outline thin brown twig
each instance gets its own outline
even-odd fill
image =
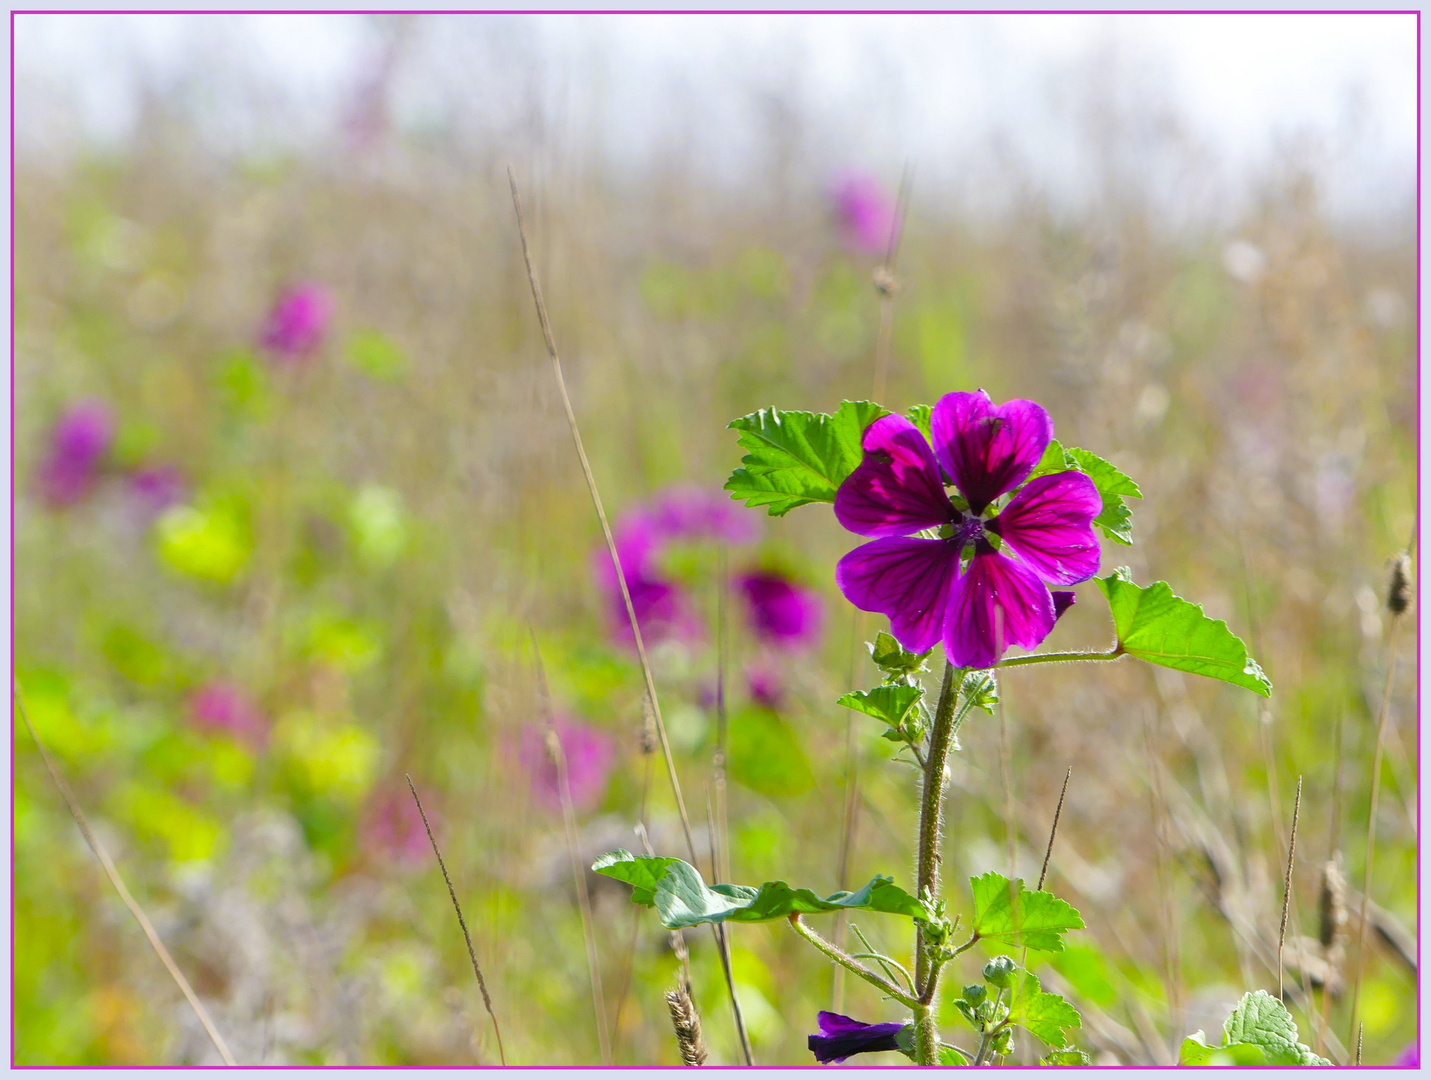
[[[1297,785],[1288,848],[1287,862],[1284,880],[1284,892],[1278,942],[1278,999],[1284,999],[1284,952],[1289,910],[1292,892],[1292,877],[1294,866],[1297,833],[1303,784],[1303,777],[1299,775]],[[1309,1016],[1311,1005],[1308,1001]]]
[[[613,1064],[607,1014],[589,895],[586,884],[584,868],[578,855],[578,837],[565,754],[555,727],[555,719],[543,664],[534,631],[530,629],[538,687],[546,729],[544,740],[546,751],[556,771],[558,791],[562,811],[567,852],[578,900],[600,1052],[604,1066],[609,1067]]]
[[[899,284],[895,276],[902,239],[912,177],[912,168],[906,163],[903,173],[894,217],[883,263],[876,272],[876,284],[881,294],[880,320],[876,346],[876,365],[874,381],[874,400],[878,403],[885,395],[890,359],[894,303]]]
[[[460,926],[485,1008],[493,1024],[499,1051],[499,1057],[503,1066],[507,1065],[500,1029],[470,935],[448,871],[433,832],[410,775],[404,775],[416,804],[445,882]]]
[[[1038,881],[1037,890],[1041,891],[1045,882],[1052,852],[1071,775],[1072,767],[1068,765],[1052,824],[1040,875]]]
[[[524,259],[537,313],[575,447],[612,562],[633,636],[645,684],[646,696],[656,728],[691,863],[696,864],[699,860],[668,736],[661,713],[652,670],[646,651],[623,568],[615,546],[614,539],[582,440],[566,385],[558,352],[531,256],[520,198],[513,173],[509,167],[508,176]],[[744,1033],[745,1028],[743,1015],[733,982],[728,982],[738,1032]],[[750,1045],[743,1035],[741,1040],[743,1052]],[[753,1056],[747,1053],[746,1065],[753,1065]],[[712,924],[712,931],[718,942],[720,936]]]
[[[525,264],[539,321],[577,454],[603,533],[632,630],[649,700],[691,861],[695,863],[699,860],[672,753],[660,709],[654,678],[622,565],[588,457],[586,453],[565,381],[561,363],[530,251],[521,201],[513,173],[509,167],[508,176]]]
[[[177,966],[145,913],[131,895],[107,851],[92,831],[71,790],[61,774],[29,718],[23,702],[22,692],[18,680],[15,684],[15,699],[19,713],[70,813],[91,851],[97,858],[121,900],[138,923],[150,945],[180,989],[225,1065],[236,1066],[236,1062],[205,1008],[186,978]]]

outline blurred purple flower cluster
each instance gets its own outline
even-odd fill
[[[393,783],[380,788],[370,799],[360,827],[360,838],[364,849],[387,861],[410,866],[421,865],[429,855],[430,848],[422,818],[405,784]],[[425,798],[424,808],[434,829],[438,828],[440,820],[436,811]]]
[[[575,811],[589,810],[599,803],[604,793],[615,754],[615,746],[610,736],[597,729],[574,721],[564,716],[556,716],[552,725],[562,752],[570,798]],[[520,763],[531,778],[533,794],[546,809],[560,814],[562,795],[559,773],[546,745],[546,731],[542,725],[532,724],[522,730],[518,754]]]
[[[713,541],[735,546],[751,544],[759,537],[758,517],[720,493],[689,486],[670,489],[622,516],[612,533],[643,640],[650,644],[672,640],[694,645],[705,639],[705,629],[690,591],[664,570],[661,563],[673,544]],[[749,565],[733,577],[734,588],[742,602],[746,624],[759,642],[777,655],[805,651],[819,643],[825,610],[818,595],[776,571]],[[605,600],[606,619],[612,639],[625,647],[634,648],[634,638],[612,561],[603,547],[593,554],[594,573]],[[775,665],[763,662],[746,671],[752,700],[774,707],[781,697],[782,681]]]
[[[70,506],[82,501],[96,486],[104,460],[110,449],[115,435],[115,422],[109,407],[100,400],[86,399],[73,405],[58,418],[50,434],[48,452],[39,467],[37,477],[38,492],[45,503],[56,508]]]

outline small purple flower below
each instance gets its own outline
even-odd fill
[[[779,649],[798,650],[810,647],[818,642],[823,621],[823,606],[817,594],[794,583],[778,573],[754,572],[739,577],[737,586],[744,596],[751,625],[760,640]]]
[[[40,497],[53,508],[75,505],[91,492],[98,478],[100,466],[113,441],[116,426],[109,408],[101,401],[91,399],[77,403],[60,416],[52,430],[49,450],[39,467],[37,479]]]
[[[757,539],[759,532],[758,520],[751,512],[722,493],[687,486],[672,489],[655,498],[643,514],[654,536],[660,540],[710,540],[738,544],[749,543]]]
[[[293,364],[308,358],[320,348],[328,331],[334,310],[334,299],[325,288],[313,282],[306,282],[281,292],[269,314],[260,333],[260,343],[273,354],[280,363]]]
[[[1415,1068],[1419,1066],[1419,1048],[1417,1043],[1413,1041],[1402,1050],[1393,1063],[1393,1067]]]
[[[899,1050],[897,1035],[907,1025],[903,1022],[866,1024],[830,1011],[820,1011],[817,1018],[820,1034],[808,1035],[808,1047],[820,1063],[839,1063],[856,1054],[870,1052]]]
[[[864,459],[837,491],[834,512],[845,529],[876,539],[847,554],[837,566],[836,581],[845,596],[859,608],[888,615],[894,637],[910,651],[924,652],[942,639],[948,659],[957,667],[988,668],[996,664],[1010,645],[1037,647],[1072,601],[1071,594],[1054,596],[1046,584],[1069,585],[1089,579],[1098,569],[1100,553],[1091,523],[1101,509],[1101,497],[1089,476],[1070,470],[1041,476],[1024,484],[1053,437],[1053,424],[1046,410],[1032,401],[1014,400],[997,407],[983,391],[945,394],[931,415],[933,447],[910,421],[892,413],[872,423],[863,436]],[[967,510],[957,509],[943,487],[947,475],[967,503]],[[1017,491],[993,517],[984,515],[996,498]],[[936,529],[935,539],[910,535]]]
[[[190,699],[190,716],[198,728],[226,733],[249,744],[257,749],[265,745],[268,737],[269,721],[240,688],[226,681],[215,679],[204,684]]]
[[[615,749],[612,739],[602,731],[558,716],[553,724],[562,750],[572,804],[576,810],[589,810],[599,802],[605,791]],[[547,751],[545,740],[546,730],[543,725],[529,725],[522,730],[519,751],[519,760],[530,776],[534,795],[543,806],[554,813],[561,813],[561,790],[556,766]]]
[[[750,665],[746,670],[747,689],[751,700],[758,705],[771,710],[778,711],[783,703],[784,693],[784,681],[779,671],[764,665]]]
[[[868,255],[880,255],[885,253],[896,228],[897,207],[879,181],[867,173],[847,172],[837,179],[830,191],[841,243],[852,253]]]

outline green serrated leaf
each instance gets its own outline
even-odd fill
[[[856,892],[838,892],[822,899],[808,889],[796,889],[781,881],[766,882],[758,888],[735,885],[706,885],[697,869],[678,859],[637,856],[621,849],[602,856],[591,867],[597,872],[633,884],[635,903],[654,904],[663,925],[672,930],[706,923],[767,921],[795,914],[815,914],[844,910],[864,910],[903,915],[924,920],[932,920],[933,914],[926,905],[893,884],[892,879],[880,874]]]
[[[1200,607],[1175,595],[1164,581],[1142,588],[1131,581],[1128,568],[1119,568],[1105,578],[1095,578],[1095,582],[1108,599],[1120,645],[1125,653],[1161,666],[1214,678],[1242,686],[1268,698],[1273,687],[1257,663],[1249,657],[1244,643],[1229,630],[1225,622],[1208,618]]]
[[[1109,538],[1125,545],[1132,544],[1131,511],[1123,500],[1123,496],[1141,498],[1142,494],[1137,484],[1129,477],[1103,458],[1089,451],[1074,447],[1065,448],[1065,453],[1072,466],[1088,475],[1093,481],[1103,501],[1102,511],[1093,521]]]
[[[1060,995],[1042,990],[1038,978],[1030,972],[1022,972],[1015,980],[1010,1002],[1009,1022],[1025,1029],[1049,1046],[1055,1048],[1065,1047],[1068,1041],[1065,1029],[1081,1027],[1081,1018],[1075,1007]]]
[[[904,649],[892,635],[883,631],[879,631],[874,642],[867,642],[866,645],[876,666],[889,675],[910,675],[927,669],[926,661],[933,649],[920,653],[914,653]]]
[[[906,416],[924,436],[932,444],[932,406],[921,404],[910,407],[906,412]]]
[[[889,411],[872,402],[845,402],[831,415],[807,412],[783,412],[772,407],[735,420],[729,426],[739,432],[739,445],[749,451],[724,485],[734,499],[744,500],[749,507],[766,506],[771,516],[782,516],[793,508],[813,502],[833,502],[839,486],[862,460],[861,440],[867,427]]]
[[[1077,468],[1076,462],[1067,454],[1058,440],[1053,439],[1027,479],[1031,480],[1046,475],[1066,471]]]
[[[969,1061],[962,1053],[952,1046],[941,1044],[938,1049],[938,1065],[942,1067],[961,1067],[969,1065]]]
[[[1326,1066],[1332,1063],[1317,1055],[1300,1042],[1295,1022],[1283,1003],[1266,992],[1261,990],[1245,994],[1224,1023],[1222,1045],[1209,1047],[1201,1030],[1184,1040],[1180,1052],[1180,1064],[1190,1065],[1237,1064],[1262,1064],[1276,1066]]]
[[[1049,892],[1025,890],[1022,879],[1011,880],[993,871],[970,880],[974,904],[972,928],[978,938],[1049,952],[1060,952],[1064,947],[1061,934],[1070,930],[1085,928],[1077,909]]]
[[[1087,1066],[1091,1064],[1091,1060],[1087,1052],[1074,1048],[1065,1048],[1052,1051],[1042,1059],[1045,1066]]]
[[[907,685],[886,685],[863,691],[855,691],[847,693],[837,700],[837,704],[876,718],[895,728],[903,724],[911,710],[915,708],[924,694],[923,687]]]

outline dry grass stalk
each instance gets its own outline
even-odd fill
[[[97,858],[121,900],[138,923],[147,940],[184,996],[226,1066],[236,1066],[236,1062],[205,1008],[174,961],[143,910],[132,897],[107,851],[92,831],[70,788],[62,776],[28,716],[18,682],[15,686],[15,700],[19,713],[70,813],[91,851]]]
[[[698,858],[689,819],[665,726],[661,714],[653,675],[621,562],[615,546],[614,539],[584,446],[566,385],[558,352],[531,256],[520,197],[513,173],[509,167],[508,176],[524,259],[535,306],[575,447],[612,562],[633,636],[645,683],[646,694],[665,761],[691,863],[698,863]],[[730,986],[733,1011],[747,1065],[754,1065],[741,1008],[731,982]],[[720,935],[713,925],[713,932],[719,947]]]
[[[507,1064],[499,1026],[467,926],[444,860],[410,775],[404,775],[416,804],[448,890],[464,939],[485,1008],[493,1024],[502,1066]]]
[[[665,994],[683,1065],[688,1066],[702,1066],[707,1059],[707,1050],[702,1033],[700,1019],[693,1002],[684,986],[679,986]]]
[[[1284,881],[1284,891],[1278,942],[1278,999],[1284,998],[1283,957],[1286,941],[1286,934],[1292,890],[1292,877],[1294,866],[1297,830],[1299,821],[1301,799],[1303,787],[1303,777],[1299,776],[1297,784]]]

